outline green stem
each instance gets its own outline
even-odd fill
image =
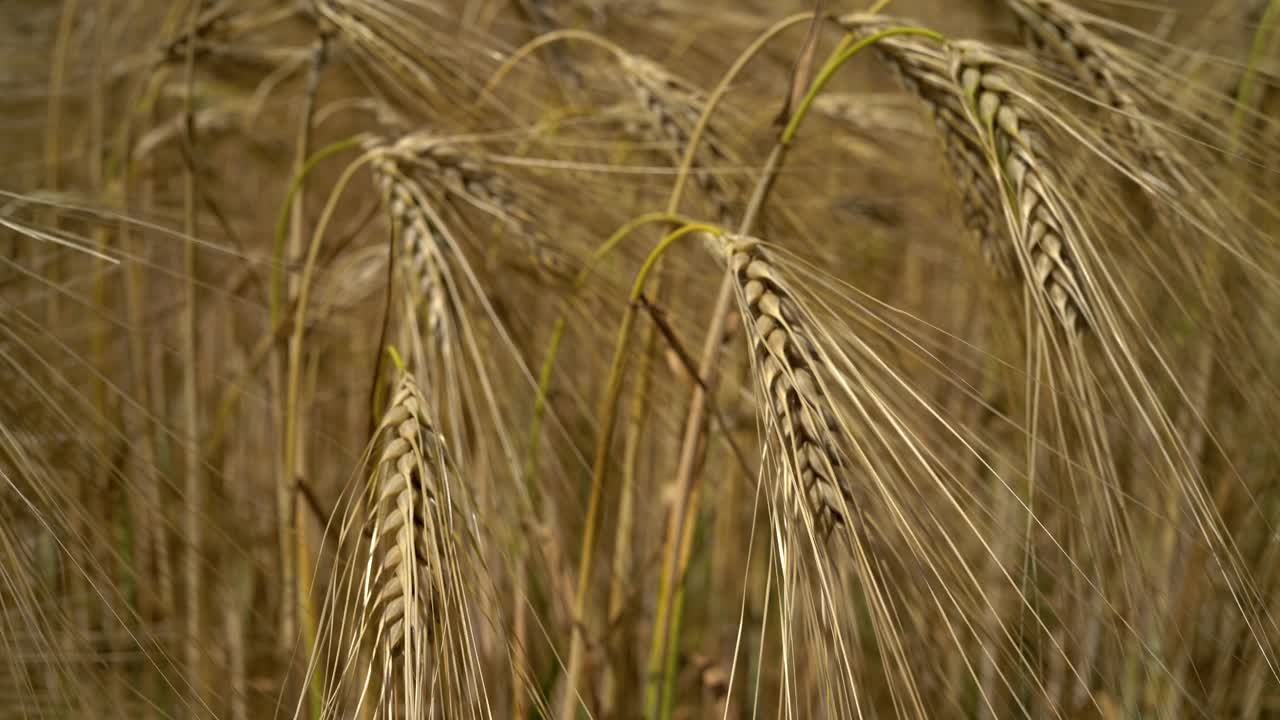
[[[365,137],[361,134],[329,145],[322,148],[309,158],[292,180],[275,226],[275,242],[272,259],[272,271],[270,293],[270,306],[271,328],[277,327],[282,314],[285,259],[284,259],[293,202],[304,186],[305,181],[310,172],[327,158],[358,146]]]
[[[664,550],[663,573],[659,586],[660,597],[655,615],[654,638],[649,661],[651,673],[646,694],[645,717],[656,718],[659,710],[658,668],[662,667],[671,637],[672,603],[675,596],[679,546],[691,513],[696,512],[695,469],[699,464],[699,450],[706,407],[713,384],[724,325],[732,298],[732,275],[726,272],[718,294],[698,371],[707,387],[695,386],[684,430],[679,462],[675,478],[676,502],[673,506]],[[944,38],[937,33],[923,28],[895,27],[876,33],[850,45],[848,37],[833,51],[793,114],[772,151],[754,191],[739,228],[739,235],[749,232],[791,144],[812,103],[845,63],[864,49],[887,37],[910,34],[923,36],[940,41]]]
[[[1273,27],[1280,13],[1280,0],[1271,0],[1262,17],[1252,42],[1246,68],[1238,87],[1232,122],[1232,151],[1236,150],[1244,114],[1251,104],[1256,81],[1257,70],[1267,46],[1267,42],[1274,28]]]
[[[879,32],[862,39],[845,49],[838,49],[820,71],[781,135],[780,142],[785,145],[790,144],[813,103],[843,64],[869,46],[889,37],[901,35],[913,35],[925,37],[938,42],[944,42],[944,36],[934,31],[917,27],[892,27]]]
[[[642,292],[648,276],[657,261],[674,242],[692,233],[703,232],[720,235],[720,228],[702,224],[689,224],[666,236],[646,259],[635,279],[618,333],[607,384],[606,396],[601,408],[600,417],[601,428],[596,447],[590,491],[580,554],[579,571],[572,616],[572,630],[564,693],[558,718],[572,718],[577,696],[576,682],[581,670],[584,642],[582,630],[588,589],[590,582],[601,500],[606,479],[606,464],[611,438],[616,421],[616,410],[621,390],[627,348],[637,309],[636,302]]]
[[[554,372],[554,364],[567,322],[567,310],[563,307],[553,326],[551,337],[544,355],[539,377],[539,382],[529,434],[529,449],[524,466],[526,481],[531,486],[536,478],[536,465],[550,382]],[[573,291],[577,292],[589,279],[599,261],[614,249],[634,231],[646,225],[663,222],[675,222],[689,225],[693,222],[674,213],[650,212],[633,219],[621,227],[595,250],[589,262],[583,267],[575,281]]]
[[[288,531],[294,516],[288,511],[293,501],[296,482],[300,412],[299,403],[302,358],[309,296],[321,243],[339,200],[354,174],[370,158],[367,153],[347,167],[330,194],[311,239],[299,284],[293,327],[289,344],[286,383],[285,425],[283,471],[278,484],[282,544],[281,551],[300,559],[302,544],[301,534],[304,528],[294,528],[301,536],[291,543]],[[297,597],[300,606],[305,610],[311,606],[311,568],[294,566]],[[308,660],[312,660],[315,634],[314,613],[305,612],[300,619]],[[314,692],[317,686],[309,683],[309,690]],[[277,262],[276,271],[280,271],[283,265]]]
[[[536,37],[517,49],[494,73],[482,89],[479,96],[481,100],[491,97],[493,91],[511,71],[518,64],[541,47],[563,40],[576,40],[590,43],[601,47],[619,58],[625,57],[626,53],[620,46],[598,35],[587,31],[575,29],[560,29]]]

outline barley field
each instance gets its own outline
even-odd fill
[[[667,720],[773,718],[1280,719],[1280,0],[0,0],[0,720],[81,718]]]

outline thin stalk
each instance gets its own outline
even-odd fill
[[[293,202],[301,191],[308,175],[322,162],[330,157],[358,146],[364,139],[364,135],[357,135],[325,146],[312,155],[292,179],[277,219],[272,264],[272,272],[270,294],[270,311],[273,328],[278,326],[283,313],[284,275],[286,264],[285,254]]]
[[[185,441],[184,528],[186,543],[184,570],[186,601],[185,663],[189,682],[198,700],[204,696],[206,678],[202,660],[202,621],[204,598],[201,565],[204,544],[202,516],[204,512],[199,423],[198,372],[196,327],[197,307],[197,219],[198,175],[194,110],[195,41],[188,42],[184,68],[184,139],[190,163],[184,166],[184,190],[183,195],[185,244],[183,272],[185,301],[182,328],[183,397]],[[199,18],[200,2],[192,5],[190,19],[192,36]]]
[[[658,671],[666,652],[678,546],[687,517],[696,510],[696,496],[693,492],[694,466],[699,463],[708,397],[716,382],[715,365],[733,297],[733,274],[727,269],[719,289],[698,370],[703,382],[693,385],[693,395],[685,423],[679,460],[675,477],[676,501],[671,512],[673,522],[669,522],[654,630],[656,640],[651,649],[649,665],[653,673],[646,696],[646,718],[656,718],[658,710]],[[785,155],[786,145],[778,143],[771,152],[739,230],[740,235],[748,232]]]
[[[1252,39],[1246,67],[1238,87],[1232,121],[1232,153],[1237,150],[1239,135],[1243,125],[1244,115],[1251,107],[1257,76],[1257,71],[1268,45],[1268,41],[1280,16],[1280,0],[1271,0],[1266,8]]]
[[[294,487],[297,482],[296,474],[299,427],[299,401],[304,340],[306,325],[306,316],[320,247],[339,200],[354,175],[369,159],[367,153],[348,166],[338,180],[326,203],[311,239],[298,287],[298,295],[289,347],[286,393],[285,420],[284,476],[279,482],[288,488],[288,495],[292,497]]]
[[[577,700],[577,679],[581,672],[582,656],[584,646],[583,629],[587,594],[590,582],[600,506],[607,477],[607,464],[608,452],[616,420],[616,409],[621,392],[622,379],[625,374],[626,351],[638,306],[635,302],[642,292],[646,281],[655,264],[675,241],[695,232],[719,234],[720,229],[707,225],[689,224],[666,236],[650,254],[636,277],[619,330],[600,414],[601,431],[597,439],[587,511],[580,553],[579,571],[572,615],[572,629],[564,692],[558,717],[570,719]]]
[[[886,38],[901,35],[918,35],[941,43],[945,38],[941,34],[924,28],[912,27],[896,27],[886,29],[857,41],[845,48],[838,49],[822,68],[781,135],[780,143],[784,145],[790,144],[812,104],[843,64],[866,48]]]
[[[74,18],[77,14],[78,0],[65,0],[60,16],[53,52],[52,65],[50,72],[50,84],[46,115],[45,140],[45,183],[49,189],[56,190],[59,184],[61,147],[60,148],[62,108],[64,92],[67,57]]]
[[[568,307],[562,306],[560,314],[555,321],[541,367],[534,409],[529,431],[528,451],[524,465],[525,486],[532,488],[536,486],[538,470],[537,461],[550,384],[554,373],[554,365],[567,323]],[[574,293],[581,289],[594,271],[598,263],[602,259],[639,228],[655,223],[692,222],[673,213],[652,212],[642,215],[627,222],[602,243],[594,252],[590,261],[583,267],[575,281],[573,289]],[[513,690],[513,707],[522,708],[524,703],[523,676],[517,667]],[[524,620],[525,606],[522,602],[516,609],[517,626]],[[517,582],[524,583],[523,568]]]
[[[568,309],[563,307],[554,324],[548,346],[543,356],[533,415],[530,425],[529,438],[529,449],[524,466],[526,482],[532,486],[536,478],[537,469],[536,462],[545,414],[550,382],[554,373],[554,364],[567,322]],[[575,293],[582,288],[593,273],[598,262],[614,249],[634,231],[647,225],[661,222],[689,224],[693,221],[672,213],[653,212],[642,215],[627,222],[600,245],[576,278],[573,289]]]
[[[765,31],[742,52],[722,78],[704,103],[703,109],[687,143],[668,203],[668,212],[673,213],[677,212],[684,188],[691,173],[697,148],[709,122],[710,117],[730,88],[733,82],[755,56],[780,33],[798,24],[811,20],[815,16],[811,11],[790,16],[779,21]]]
[[[145,247],[136,239],[133,224],[124,221],[119,228],[121,245],[126,255],[139,261],[123,263],[126,314],[129,322],[128,342],[132,390],[142,411],[129,426],[130,433],[141,438],[141,466],[144,478],[137,502],[138,567],[155,573],[153,583],[140,583],[139,610],[143,623],[174,617],[176,602],[164,511],[160,459],[163,435],[154,419],[161,416],[157,393],[153,392],[148,357],[148,345],[143,331],[147,297],[147,277],[142,270]],[[138,103],[137,112],[127,114],[120,147],[129,147],[133,120],[137,113],[151,123],[156,97],[165,77],[162,70],[151,77]],[[127,172],[121,184],[121,208],[133,212],[132,189],[138,177],[149,178],[154,174]],[[161,683],[155,666],[144,663],[143,696],[153,699]],[[154,183],[150,180],[142,180],[136,207],[144,216],[152,210]],[[155,705],[146,703],[146,717],[153,717],[159,713]],[[177,23],[177,18],[170,18],[167,24]]]
[[[623,476],[615,534],[613,572],[608,601],[608,626],[613,627],[621,612],[624,602],[623,579],[628,576],[625,569],[634,509],[632,497],[636,483],[636,470],[640,448],[644,437],[653,362],[657,350],[659,329],[655,323],[646,326],[636,385],[633,394],[626,432],[623,462]],[[753,58],[781,32],[814,18],[814,12],[804,12],[784,18],[763,32],[742,52],[719,81],[705,102],[684,149],[674,184],[668,199],[667,212],[673,214],[677,212],[693,167],[697,149],[713,114],[733,83]],[[663,274],[660,266],[652,282],[651,293],[658,303],[664,303],[668,291],[663,282]],[[606,705],[611,707],[617,682],[606,687]],[[690,367],[689,371],[693,376],[695,369]]]
[[[285,385],[285,368],[287,360],[282,354],[281,347],[272,340],[284,321],[285,267],[290,262],[286,257],[289,224],[294,200],[303,189],[306,177],[325,159],[359,145],[362,137],[356,136],[327,146],[314,154],[294,177],[287,192],[277,221],[269,292],[270,326],[264,339],[270,349],[269,379],[273,398],[285,397],[285,409],[289,402]],[[276,490],[278,552],[281,565],[281,587],[285,588],[280,604],[280,623],[279,648],[281,654],[287,656],[291,651],[297,631],[296,604],[287,597],[297,585],[294,546],[290,530],[293,520],[292,459],[286,454],[280,458],[279,475]],[[283,416],[281,406],[277,403],[274,408],[276,415],[275,427],[286,426],[286,434],[283,443],[288,449],[290,441],[287,418]]]
[[[518,64],[537,50],[550,44],[564,40],[575,40],[597,45],[618,58],[625,57],[626,53],[620,46],[598,35],[587,31],[575,29],[561,29],[538,36],[516,50],[493,74],[483,87],[478,98],[482,101],[491,97],[493,91]]]
[[[300,255],[306,230],[305,207],[306,189],[304,169],[310,148],[316,97],[322,71],[326,61],[327,39],[322,35],[316,44],[304,99],[301,124],[295,158],[295,176],[299,178],[292,209],[289,257],[296,257]],[[306,509],[291,496],[290,503],[293,508],[292,527],[295,543],[295,599],[303,641],[304,656],[310,660],[314,651],[316,632],[316,614],[311,589],[311,581],[313,553],[307,532]],[[318,718],[322,711],[324,699],[323,680],[321,673],[317,672],[310,675],[309,687],[312,716]],[[296,447],[294,452],[305,453],[305,448]],[[291,295],[296,294],[296,288],[291,288]]]
[[[78,13],[78,0],[65,0],[61,9],[51,64],[44,136],[44,182],[47,189],[54,191],[60,190],[61,178],[61,144],[63,105],[65,90],[67,65],[74,19]],[[48,294],[48,323],[55,328],[60,324],[61,306],[61,292]],[[49,266],[46,274],[51,284],[57,284],[62,281],[63,263],[60,253]],[[44,223],[49,229],[56,229],[58,222],[57,211],[50,211]]]
[[[679,576],[681,580],[678,585],[673,608],[672,635],[678,638],[683,622],[683,613],[686,590],[683,580],[687,573],[690,560],[695,543],[696,527],[695,523],[688,523],[681,541],[679,564]],[[671,720],[675,697],[675,684],[677,672],[678,646],[674,643],[669,643],[664,669],[664,678],[662,690],[660,720]],[[694,488],[695,502],[701,492],[701,486]]]
[[[60,186],[62,117],[66,69],[74,18],[77,13],[77,0],[65,0],[61,10],[53,51],[46,118],[44,157],[44,181],[48,189],[56,191]],[[66,653],[76,652],[77,633],[87,638],[91,629],[84,600],[88,596],[81,574],[68,571],[65,581],[67,590],[71,598],[70,607],[73,622],[66,627],[64,640]],[[62,310],[61,293],[53,292],[47,296],[47,321],[51,327],[60,327]],[[45,273],[53,287],[62,284],[64,274],[62,253],[58,253]],[[83,480],[78,474],[72,481],[71,492],[78,502],[83,492]],[[81,513],[71,519],[71,530],[80,537],[84,536]],[[58,214],[51,210],[43,220],[43,224],[50,229],[57,229]],[[58,687],[59,681],[57,673],[51,669],[47,682],[52,687]]]

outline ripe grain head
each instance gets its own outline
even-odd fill
[[[948,75],[945,54],[934,42],[917,36],[900,35],[881,39],[875,46],[879,55],[893,69],[907,89],[925,103],[932,113],[948,167],[960,193],[965,225],[979,241],[982,254],[990,266],[1004,276],[1016,271],[1016,263],[1002,227],[998,185],[992,176],[977,133],[965,117],[962,103]],[[850,14],[841,17],[840,22],[849,31],[860,37],[870,37],[891,27],[914,26],[915,22],[876,15]]]

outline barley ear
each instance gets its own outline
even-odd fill
[[[422,694],[431,684],[422,674],[436,638],[437,609],[450,590],[447,586],[448,547],[443,518],[445,511],[444,476],[448,471],[440,439],[425,417],[426,404],[411,374],[404,374],[376,433],[380,449],[370,486],[371,566],[369,625],[373,629],[375,654],[382,666],[386,682],[380,706],[388,703],[411,712],[426,702]]]
[[[818,351],[783,277],[758,239],[734,236],[726,247],[729,266],[736,284],[740,307],[745,318],[763,405],[769,413],[769,423],[775,430],[799,482],[804,498],[815,517],[841,524],[847,516],[852,499],[842,458],[837,448],[838,425],[830,400],[818,374]]]
[[[1000,68],[998,61],[979,43],[955,43],[949,48],[951,77],[962,92],[966,115],[980,135],[991,165],[1005,187],[1003,198],[1011,230],[1025,259],[1028,280],[1045,299],[1062,326],[1071,334],[1081,333],[1090,324],[1091,316],[1073,243],[1081,239],[1062,196],[1050,159],[1044,156],[1036,130],[1036,119],[1023,91]]]

